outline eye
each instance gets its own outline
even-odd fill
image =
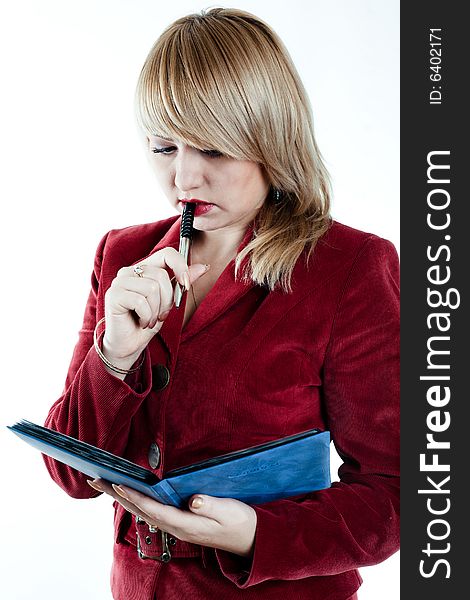
[[[207,149],[209,150],[201,150],[202,153],[212,158],[218,158],[223,156],[224,155],[220,152],[216,150],[211,150]]]
[[[152,147],[151,146],[150,151],[155,154],[169,154],[175,150],[176,148],[172,146],[167,146],[169,147]]]

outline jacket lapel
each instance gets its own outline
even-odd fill
[[[235,280],[235,260],[232,260],[226,267],[212,288],[194,313],[184,329],[182,329],[187,293],[183,294],[182,302],[179,308],[173,307],[168,316],[163,327],[155,337],[161,341],[170,355],[171,363],[175,360],[181,338],[186,340],[200,331],[217,318],[255,285],[251,282],[247,283]],[[145,258],[158,251],[169,246],[178,249],[181,217],[177,217],[167,232],[148,255],[136,262],[141,263],[145,262]],[[253,237],[253,225],[249,225],[243,239],[238,248],[237,252],[241,251]]]
[[[255,285],[252,281],[247,283],[235,279],[235,260],[233,259],[226,267],[217,280],[212,288],[202,301],[182,331],[181,339],[186,340],[199,332],[226,311]],[[237,254],[247,245],[252,238],[253,234],[253,226],[249,225],[244,237],[237,250]]]

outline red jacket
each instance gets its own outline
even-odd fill
[[[112,583],[114,597],[120,600],[153,600],[156,589],[164,599],[234,598],[345,600],[362,582],[356,568],[384,560],[399,548],[399,439],[398,359],[399,343],[398,258],[391,242],[334,222],[326,235],[321,239],[307,265],[302,255],[295,267],[290,294],[235,281],[232,260],[182,331],[183,307],[172,310],[161,330],[148,346],[143,370],[123,381],[107,373],[92,345],[94,325],[104,314],[104,295],[120,267],[136,263],[165,246],[179,247],[179,216],[161,222],[111,231],[102,240],[96,254],[91,291],[63,395],[51,408],[46,425],[129,459],[149,468],[149,450],[161,452],[157,475],[183,465],[313,428],[328,429],[344,463],[332,488],[293,499],[277,501],[255,507],[258,519],[253,560],[248,561],[232,554],[178,541],[172,549],[173,558],[168,564],[137,558],[134,518],[119,505],[115,506],[115,538]],[[85,476],[49,458],[45,459],[52,478],[69,494],[80,499],[94,496]],[[148,536],[147,555],[160,554],[159,535]],[[245,246],[254,232],[250,226],[241,245]]]

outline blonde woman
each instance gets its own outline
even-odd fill
[[[314,138],[308,98],[286,50],[270,27],[254,16],[238,10],[214,9],[177,20],[160,36],[145,61],[137,87],[137,114],[155,174],[171,206],[181,212],[186,201],[196,202],[195,231],[188,268],[178,252],[180,217],[108,232],[97,250],[89,299],[80,336],[68,374],[65,394],[52,406],[46,425],[153,469],[158,476],[174,468],[313,428],[328,429],[343,462],[333,487],[299,497],[254,506],[201,494],[192,497],[186,510],[162,505],[132,490],[98,481],[88,483],[85,476],[51,459],[45,459],[53,479],[71,496],[88,499],[104,491],[115,498],[115,536],[112,590],[116,600],[236,598],[342,600],[355,597],[361,581],[357,568],[384,560],[398,549],[398,258],[391,242],[332,221],[329,212],[329,180]],[[93,346],[93,332],[105,317],[101,346],[104,362]],[[175,281],[187,289],[179,309],[172,304]]]

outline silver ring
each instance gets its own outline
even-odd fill
[[[157,533],[159,531],[158,527],[152,526],[153,525],[148,525],[149,532],[152,533]]]
[[[135,265],[133,268],[134,273],[139,277],[144,277],[144,270],[142,266],[140,265]]]

